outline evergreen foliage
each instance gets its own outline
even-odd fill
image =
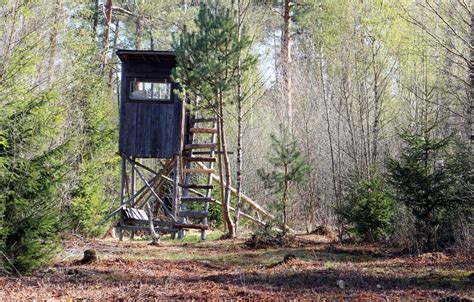
[[[62,228],[57,193],[58,185],[64,174],[64,153],[68,143],[52,140],[58,132],[57,126],[61,119],[61,109],[57,102],[57,97],[53,88],[39,92],[29,89],[28,79],[34,71],[34,66],[40,58],[31,55],[19,48],[14,54],[10,65],[3,75],[0,87],[3,113],[0,123],[0,245],[2,262],[8,271],[28,272],[51,261],[59,246],[58,231]]]
[[[70,36],[68,42],[68,55],[71,61],[71,84],[69,89],[64,92],[64,97],[72,101],[71,109],[76,115],[76,121],[77,125],[72,135],[75,139],[75,145],[76,155],[73,168],[74,176],[77,180],[71,191],[72,202],[70,208],[70,214],[72,226],[75,230],[86,236],[96,236],[103,232],[107,226],[97,227],[97,223],[108,213],[115,200],[109,196],[117,197],[119,189],[119,157],[114,155],[116,151],[117,134],[116,117],[117,111],[114,103],[110,101],[111,96],[105,80],[100,74],[100,61],[98,57],[99,51],[94,43],[90,40],[88,31],[83,31]]]
[[[179,37],[174,37],[174,44],[177,65],[173,73],[173,79],[180,84],[189,99],[201,99],[200,108],[214,111],[218,106],[219,97],[221,96],[228,100],[232,100],[229,94],[234,90],[236,84],[239,53],[243,51],[247,51],[251,44],[250,38],[245,34],[238,38],[238,31],[230,10],[218,7],[209,8],[206,4],[201,4],[198,16],[195,21],[198,31],[184,30]],[[241,63],[242,72],[246,71],[256,64],[256,58],[252,56],[246,56]]]
[[[387,192],[386,185],[380,176],[375,176],[370,179],[361,180],[356,177],[349,177],[343,190],[345,192],[343,205],[336,209],[337,214],[342,218],[343,223],[349,225],[349,232],[358,238],[367,241],[374,242],[386,238],[390,233],[392,229],[393,209],[394,205],[392,200]]]
[[[173,72],[173,80],[180,84],[182,89],[180,93],[182,99],[192,100],[190,106],[196,106],[195,110],[201,110],[203,116],[210,113],[218,118],[218,132],[217,139],[219,154],[219,166],[220,176],[222,180],[221,187],[222,214],[228,230],[228,237],[235,237],[235,231],[230,214],[230,205],[231,167],[227,151],[226,124],[224,107],[235,99],[234,94],[238,79],[239,69],[242,74],[257,62],[253,55],[241,58],[240,54],[250,49],[251,41],[245,34],[239,36],[238,26],[235,22],[229,9],[224,9],[219,5],[209,8],[205,4],[201,4],[197,19],[195,21],[196,31],[185,30],[180,34],[179,39],[175,37],[175,53],[177,65]]]
[[[292,138],[288,131],[280,124],[279,133],[271,135],[271,149],[267,156],[268,162],[273,166],[272,170],[268,172],[263,169],[259,169],[257,173],[263,181],[266,189],[271,189],[273,194],[277,197],[272,206],[277,211],[278,223],[281,227],[284,235],[286,232],[288,213],[291,206],[288,201],[294,188],[298,185],[303,184],[307,181],[311,169],[308,160],[298,149],[296,141]]]
[[[472,203],[472,191],[469,184],[472,179],[472,156],[465,152],[454,152],[453,135],[439,138],[435,137],[436,126],[425,126],[423,131],[405,131],[400,135],[405,145],[398,159],[388,158],[386,165],[388,170],[388,180],[395,190],[395,198],[403,203],[415,217],[416,239],[419,248],[431,250],[440,248],[453,243],[453,232],[446,232],[446,226],[454,224],[453,216],[461,209],[469,210],[469,203]]]
[[[0,87],[2,114],[0,126],[0,238],[1,262],[8,271],[29,272],[50,262],[60,248],[59,233],[74,228],[87,236],[99,234],[96,224],[108,210],[113,199],[108,196],[117,195],[118,160],[113,156],[116,146],[115,104],[110,101],[111,96],[103,78],[98,72],[99,61],[99,51],[90,36],[90,30],[84,27],[84,7],[79,7],[75,14],[67,15],[65,23],[52,24],[50,40],[38,37],[36,32],[26,33],[9,50],[0,67]],[[38,6],[26,5],[22,11],[26,29],[42,17],[32,13]],[[61,48],[56,43],[60,32]]]

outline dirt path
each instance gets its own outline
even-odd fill
[[[247,248],[241,240],[230,241],[184,242],[167,241],[160,247],[148,246],[146,241],[131,241],[101,240],[83,241],[77,238],[65,241],[65,248],[54,267],[24,277],[0,276],[0,300],[49,299],[65,300],[70,299],[124,300],[167,299],[206,299],[235,298],[261,300],[272,300],[284,298],[295,298],[317,300],[347,299],[361,301],[415,301],[436,301],[448,297],[473,299],[473,263],[470,257],[451,257],[435,254],[425,255],[421,257],[397,257],[393,252],[370,246],[347,246],[325,243],[314,236],[304,236],[301,244],[287,248],[273,248],[254,250]],[[88,248],[95,248],[99,256],[98,264],[80,265],[77,260],[81,258],[83,251]],[[274,265],[291,253],[297,257],[284,264]]]

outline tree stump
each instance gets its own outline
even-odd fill
[[[286,254],[284,257],[283,261],[282,262],[282,263],[286,263],[292,260],[294,260],[298,258],[293,254]]]
[[[81,264],[88,264],[92,263],[97,262],[97,255],[96,250],[92,249],[87,249],[89,250],[85,250],[84,253],[83,259],[81,260]]]

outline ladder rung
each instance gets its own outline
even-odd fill
[[[202,150],[204,151],[194,151],[193,154],[198,155],[204,155],[209,154],[212,152],[210,151],[206,151]],[[222,154],[225,152],[219,151],[214,151],[215,154]],[[228,151],[227,154],[234,154],[234,152],[230,151]]]
[[[210,174],[215,172],[215,170],[214,169],[196,168],[190,168],[186,169],[183,169],[183,172],[189,174],[205,173]]]
[[[206,122],[217,122],[217,118],[195,118],[191,120],[195,123]]]
[[[213,186],[211,185],[192,184],[179,184],[182,188],[193,189],[204,189],[209,190],[213,189]]]
[[[198,229],[205,230],[209,229],[209,226],[206,224],[176,224],[173,226],[177,229],[184,229],[182,228],[191,229]]]
[[[188,210],[190,211],[181,211],[178,213],[179,217],[183,217],[198,218],[205,218],[208,216],[208,212],[206,211],[194,211]]]
[[[210,202],[213,200],[209,197],[191,196],[187,196],[185,197],[181,197],[181,201],[184,202]]]
[[[183,160],[187,161],[200,162],[216,162],[216,158],[212,157],[183,157]]]
[[[203,149],[207,148],[212,149],[217,147],[217,144],[215,143],[204,143],[200,144],[189,144],[185,145],[185,149]]]
[[[218,132],[219,131],[215,128],[190,128],[189,132],[190,131],[192,133],[211,133],[213,134]]]

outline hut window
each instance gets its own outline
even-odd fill
[[[163,101],[167,101],[171,100],[171,83],[165,81],[161,82],[142,81],[134,80],[130,82],[130,91],[129,98],[132,100],[142,100]]]

